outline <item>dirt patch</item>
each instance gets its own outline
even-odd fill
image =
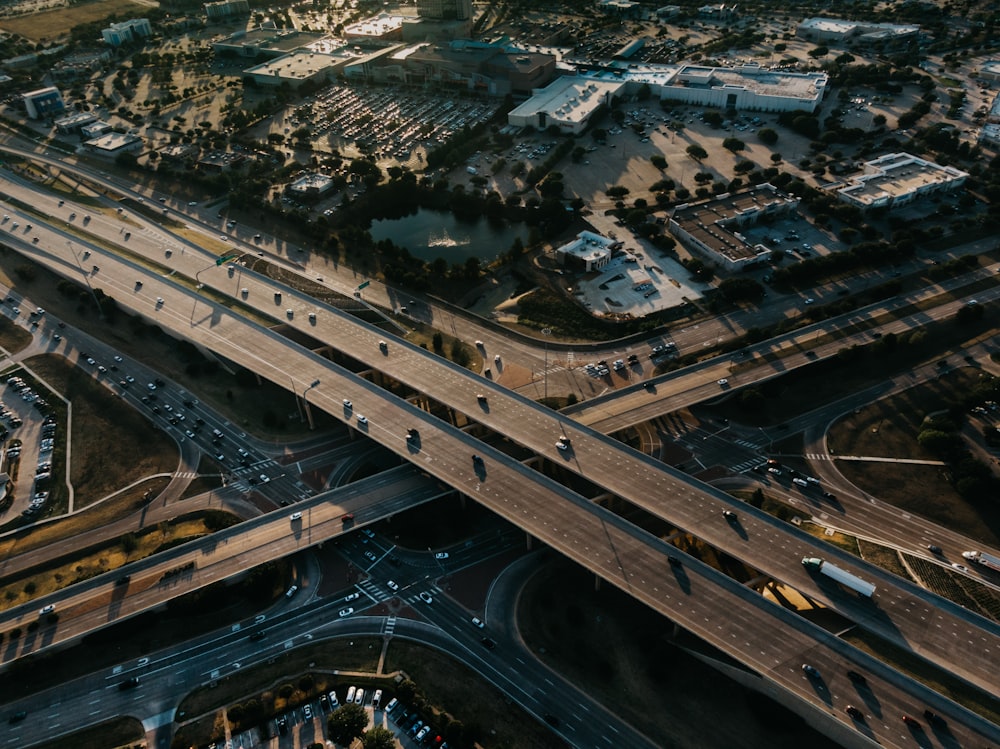
[[[140,744],[144,738],[145,731],[140,721],[133,718],[121,718],[103,723],[80,731],[71,735],[34,745],[38,749],[64,749],[69,745],[76,749],[107,749],[111,747],[117,747],[128,746],[134,743]]]
[[[32,340],[32,335],[5,317],[0,317],[0,347],[10,353],[15,354],[27,347]]]
[[[29,359],[24,363],[71,402],[73,412],[72,429],[71,478],[75,491],[75,503],[77,507],[85,506],[145,476],[175,470],[178,462],[177,446],[161,431],[150,428],[149,422],[135,410],[127,406],[96,381],[91,373],[69,365],[60,357],[45,355]]]
[[[66,36],[73,28],[113,17],[124,18],[138,17],[148,11],[148,7],[130,0],[101,0],[97,2],[91,2],[68,6],[57,10],[39,12],[24,16],[4,19],[0,24],[0,28],[35,41],[43,41],[56,39]]]

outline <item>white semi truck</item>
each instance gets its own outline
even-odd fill
[[[977,551],[966,551],[961,555],[966,559],[975,562],[995,571],[1000,572],[1000,557],[985,552]]]
[[[853,574],[819,558],[806,557],[801,560],[802,565],[810,570],[814,570],[857,592],[864,597],[871,598],[877,587]]]

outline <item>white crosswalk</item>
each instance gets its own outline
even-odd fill
[[[386,636],[390,637],[393,635],[396,622],[396,616],[389,616],[386,621],[385,626],[384,632]]]
[[[172,474],[176,478],[184,478],[193,479],[198,477],[198,474],[196,472],[184,471],[179,471]]]
[[[809,453],[804,455],[807,459],[813,460],[826,461],[830,461],[834,459],[828,454],[821,454]]]
[[[732,442],[743,447],[754,450],[758,450],[761,446],[755,443],[750,442],[741,439],[737,439]]]
[[[381,603],[391,598],[391,594],[378,586],[368,578],[358,583],[358,586],[362,591],[376,602]]]

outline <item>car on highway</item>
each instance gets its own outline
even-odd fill
[[[96,361],[92,358],[87,356],[86,361],[87,364],[92,366],[96,364]]]
[[[54,612],[55,608],[55,604],[49,604],[44,607],[39,611],[39,615],[42,616]]]
[[[341,516],[341,522],[345,525],[349,524],[354,521],[354,513],[346,513]]]
[[[545,722],[554,727],[559,727],[560,721],[558,717],[551,713],[545,713],[543,717],[544,717]]]
[[[814,299],[810,297],[811,298],[806,298],[804,302],[806,305],[810,305],[814,303],[815,301]]]
[[[561,451],[565,451],[568,450],[569,446],[567,443],[562,440],[560,440],[555,443],[556,448]]]
[[[801,669],[809,676],[815,678],[820,678],[820,672],[814,667],[808,664],[802,664]]]
[[[864,720],[864,714],[861,710],[856,707],[852,705],[846,705],[845,711],[849,716],[856,720],[860,721]]]
[[[483,463],[483,459],[480,455],[476,454],[472,454],[472,461],[474,465],[480,465]]]
[[[375,533],[369,528],[363,528],[361,531],[363,535],[367,537],[368,538],[373,538],[375,537]]]
[[[254,642],[262,640],[266,638],[266,631],[261,630],[255,632],[250,635],[249,639]]]
[[[724,386],[728,385],[728,379],[726,378],[722,378],[718,380],[717,379],[717,384],[724,387]]]
[[[957,563],[951,563],[951,567],[958,571],[963,572],[968,572],[968,568],[964,565]]]
[[[736,513],[730,510],[724,510],[722,514],[727,520],[734,521],[737,519]]]
[[[357,414],[357,420],[359,424],[366,425],[368,424],[368,420],[367,417],[361,414]]]
[[[377,556],[371,551],[367,549],[364,553],[364,556],[373,562],[377,560]]]
[[[901,718],[904,723],[908,725],[917,727],[920,725],[919,721],[912,717],[906,714],[902,714]]]
[[[125,690],[136,688],[140,682],[139,677],[135,676],[126,679],[119,684],[119,689],[124,691]]]
[[[393,580],[389,580],[386,584],[389,589],[395,592],[399,590],[399,585],[395,582]]]
[[[450,556],[448,552],[439,552],[435,554],[435,559],[440,560],[444,560],[449,558],[449,556]]]
[[[157,306],[161,306],[165,303],[163,298],[161,297],[157,297],[156,300],[156,304]]]
[[[471,622],[476,627],[481,629],[485,627],[485,625],[483,621],[477,617],[472,617]]]
[[[344,398],[342,402],[345,408],[350,410],[353,406],[353,405],[350,399]]]
[[[943,551],[940,547],[936,545],[931,544],[926,547],[928,551],[929,551],[933,554],[938,555],[942,555]]]
[[[8,719],[8,723],[13,725],[24,721],[27,716],[27,711],[19,711],[10,715]]]
[[[343,618],[348,616],[354,613],[354,607],[347,607],[339,611],[339,617]]]
[[[494,650],[496,646],[496,642],[488,637],[482,637],[480,641],[483,646],[489,650]]]
[[[857,671],[851,670],[847,671],[847,675],[850,680],[856,684],[861,685],[867,685],[866,677]]]
[[[344,599],[345,602],[356,600],[360,598],[360,592],[355,591],[355,592],[348,594]]]
[[[292,585],[286,592],[286,598],[292,598],[297,592],[299,588],[297,585]]]
[[[295,512],[290,515],[290,521],[294,522],[302,519],[302,512]]]
[[[424,591],[419,594],[419,598],[427,604],[431,604],[433,601],[433,599],[429,592]]]
[[[928,709],[925,709],[923,715],[931,724],[941,728],[947,727],[947,721],[939,715]]]

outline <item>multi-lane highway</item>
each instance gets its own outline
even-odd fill
[[[360,428],[404,456],[414,449],[403,436],[406,426],[420,426],[421,443],[410,459],[527,528],[533,533],[715,643],[719,635],[703,624],[721,618],[683,616],[683,609],[666,606],[656,593],[677,581],[662,562],[668,549],[601,509],[544,480],[488,448],[474,448],[475,441],[443,427],[440,423],[342,370],[295,348],[277,335],[253,329],[206,302],[195,301],[187,315],[175,311],[189,295],[185,290],[147,275],[143,294],[124,302],[280,383],[295,357],[294,369],[304,390],[315,379],[322,383],[308,393],[309,402],[350,420],[363,410],[369,421]],[[756,515],[745,520],[746,541],[734,541],[719,512],[730,500],[695,486],[603,437],[453,367],[449,367],[392,338],[383,350],[377,345],[382,333],[344,317],[286,289],[277,308],[292,310],[291,321],[365,363],[475,418],[615,493],[733,553],[824,600],[832,598],[801,570],[795,558],[810,550],[814,542]],[[920,602],[921,611],[938,615],[954,632],[937,640],[921,631],[904,632],[936,661],[948,650],[948,663],[960,661],[968,678],[988,686],[994,677],[970,662],[970,650],[992,649],[996,633],[963,613],[933,600]],[[906,629],[910,613],[894,613],[912,607],[920,595],[883,576],[882,613],[868,616]],[[780,654],[774,651],[774,622],[769,622],[767,657],[755,656],[742,648],[739,656],[780,683],[778,663],[787,662],[789,645],[799,640],[791,633],[811,630],[795,616]],[[103,255],[101,287],[117,298],[134,285],[134,273],[144,270]],[[80,273],[58,249],[46,250],[41,241],[25,250],[71,276]],[[244,272],[241,282],[251,297],[275,286]],[[222,272],[211,268],[198,279],[207,285],[232,286]],[[834,594],[832,603],[865,621],[862,609]],[[698,569],[720,586],[716,599],[732,584],[713,571]],[[719,615],[729,617],[748,602],[737,595]],[[470,447],[485,457],[484,468],[472,465]],[[638,568],[621,564],[633,554],[647,562]],[[557,450],[554,443],[561,436],[570,438],[571,450]],[[476,395],[485,390],[487,407],[481,407]],[[763,610],[754,610],[749,620],[759,622]],[[864,576],[881,575],[868,568],[859,569]],[[158,292],[164,303],[145,301]],[[355,402],[349,410],[341,402],[345,396]],[[807,641],[825,640],[816,631]],[[793,683],[802,692],[800,674]],[[975,640],[963,647],[965,635]],[[791,614],[768,611],[779,618]],[[538,514],[547,502],[547,516]],[[745,624],[742,634],[756,628]],[[314,326],[307,314],[316,314]]]

